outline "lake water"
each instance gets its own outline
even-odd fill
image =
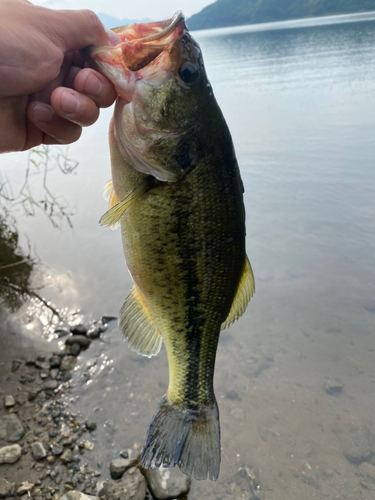
[[[247,251],[254,269],[257,291],[244,316],[220,338],[214,387],[220,407],[222,435],[222,466],[218,482],[194,482],[188,499],[363,499],[375,499],[374,480],[369,479],[370,461],[375,465],[375,434],[373,426],[375,401],[375,26],[373,14],[196,32],[195,36],[201,44],[210,81],[232,132],[244,184],[247,219]],[[80,309],[86,318],[117,314],[131,285],[122,254],[120,232],[101,229],[97,221],[106,208],[101,189],[110,176],[107,130],[112,110],[104,110],[98,124],[85,131],[79,143],[70,147],[69,156],[80,162],[74,174],[64,176],[55,169],[47,175],[50,191],[65,198],[74,212],[72,230],[64,222],[62,231],[53,228],[46,216],[26,217],[20,208],[15,214],[20,232],[28,235],[30,244],[42,262],[47,287],[42,292],[60,308]],[[74,405],[99,423],[95,448],[88,460],[106,463],[125,447],[141,448],[149,421],[168,382],[166,351],[150,361],[128,351],[115,324],[111,323],[101,343],[95,343],[81,358],[81,367],[75,371],[72,396],[80,395]],[[19,154],[0,157],[0,171],[9,178],[15,191],[23,179],[27,156]]]

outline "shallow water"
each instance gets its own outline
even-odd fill
[[[220,409],[222,433],[222,468],[218,483],[194,482],[189,498],[256,498],[258,480],[262,499],[341,498],[375,498],[357,465],[348,460],[347,446],[360,447],[361,437],[367,427],[374,440],[373,453],[365,459],[371,461],[375,455],[375,434],[373,429],[375,374],[375,170],[374,166],[375,100],[375,22],[344,16],[347,22],[321,25],[321,21],[295,21],[253,30],[246,27],[195,33],[202,48],[210,81],[232,132],[244,184],[247,219],[247,248],[256,278],[257,292],[243,318],[221,336],[216,367],[215,389]],[[80,162],[75,174],[48,173],[48,187],[65,198],[77,214],[72,217],[73,231],[65,223],[62,231],[55,230],[43,215],[27,219],[20,208],[15,214],[20,232],[27,234],[47,273],[45,294],[60,307],[80,308],[86,316],[116,315],[131,286],[123,258],[119,233],[100,228],[96,222],[106,209],[101,188],[110,176],[107,131],[111,110],[105,110],[98,124],[86,130],[79,144],[70,147],[69,156]],[[140,448],[150,419],[167,385],[167,364],[165,351],[151,361],[129,352],[113,322],[101,342],[93,345],[81,358],[81,367],[75,372],[73,396],[80,395],[75,405],[99,423],[92,460],[105,463],[127,447]],[[16,186],[22,184],[26,155],[7,155],[0,158],[1,171]],[[246,464],[256,475],[255,484],[236,471]],[[336,396],[325,391],[327,382],[343,386]],[[343,444],[343,436],[348,434],[353,440]]]

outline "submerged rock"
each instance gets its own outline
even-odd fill
[[[83,335],[72,335],[66,339],[65,344],[71,346],[75,344],[79,344],[81,348],[82,347],[87,347],[90,345],[91,341],[90,339]]]
[[[341,394],[343,390],[343,385],[337,381],[327,380],[324,385],[325,390],[329,395],[333,395],[336,396]]]
[[[149,488],[156,499],[163,500],[177,497],[188,492],[190,488],[191,481],[190,477],[182,473],[180,469],[176,467],[172,468],[163,468],[163,467],[157,470],[148,469],[144,471]]]
[[[138,469],[133,467],[124,473],[121,479],[116,481],[112,480],[105,482],[103,486],[106,500],[145,500],[147,485],[146,480]]]
[[[21,439],[25,432],[24,426],[20,420],[17,415],[12,413],[13,414],[6,415],[0,418],[0,439],[11,442],[15,442]]]
[[[14,445],[8,446],[7,446],[0,448],[0,464],[8,463],[11,464],[16,462],[20,459],[22,451],[21,447],[17,444]]]
[[[79,324],[79,325],[74,326],[70,328],[70,330],[73,334],[74,335],[86,335],[87,331],[87,329],[83,324]]]
[[[60,367],[60,371],[69,371],[74,369],[76,365],[77,361],[77,358],[73,356],[66,356],[61,360]]]

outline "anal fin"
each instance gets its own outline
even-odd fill
[[[128,342],[129,348],[139,354],[149,357],[157,355],[161,348],[162,342],[162,337],[155,323],[155,321],[141,293],[135,285],[130,294],[126,299],[120,311],[119,318],[119,325],[124,335]]]
[[[255,292],[255,284],[254,277],[250,262],[247,256],[246,256],[244,268],[242,274],[238,288],[229,313],[227,318],[221,326],[222,330],[228,327],[238,319],[245,311],[248,304]]]

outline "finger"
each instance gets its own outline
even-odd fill
[[[51,105],[54,111],[60,116],[81,126],[88,126],[93,124],[97,119],[99,115],[99,109],[93,100],[88,97],[73,90],[62,87],[55,89],[51,96]]]
[[[64,52],[78,50],[90,45],[116,45],[122,41],[115,33],[105,28],[97,16],[90,10],[55,10],[51,12],[51,16],[54,16],[53,31],[51,29],[50,37],[60,46]]]
[[[74,81],[77,75],[81,70],[82,68],[75,66],[71,66],[65,77],[65,82],[64,80],[63,86],[73,89],[74,87]]]
[[[45,136],[49,136],[56,140],[56,143],[63,144],[68,144],[77,141],[81,135],[82,129],[79,125],[68,120],[56,114],[52,107],[44,103],[38,102],[31,102],[27,109],[27,115],[31,122],[40,130],[44,132]]]
[[[113,86],[109,80],[96,71],[90,68],[86,68],[78,72],[74,81],[74,89],[79,92],[88,96],[95,102],[98,107],[103,108],[111,106],[116,98],[117,94]]]

